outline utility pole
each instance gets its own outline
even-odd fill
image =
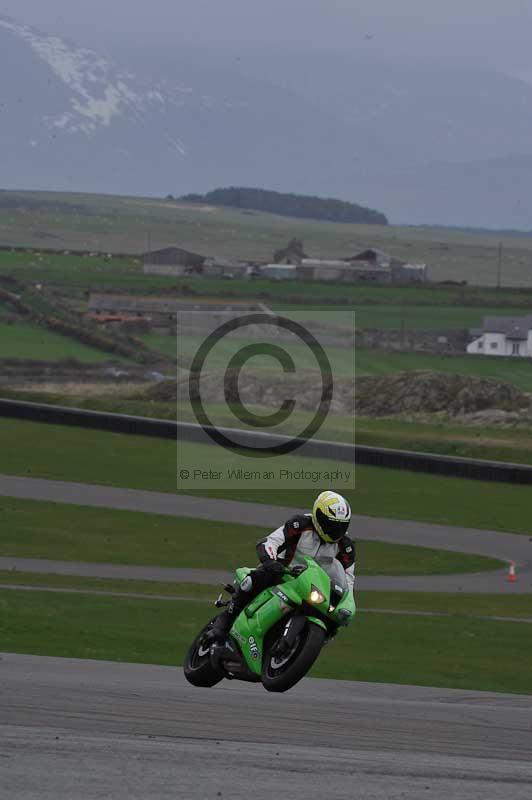
[[[405,317],[406,313],[405,304],[405,299],[404,294],[401,300],[401,345],[404,349],[405,344],[406,334],[406,321]]]
[[[502,263],[503,243],[499,242],[498,250],[497,273],[497,289],[501,289],[501,281]]]

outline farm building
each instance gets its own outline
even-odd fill
[[[300,240],[294,239],[284,248],[275,252],[273,261],[275,265],[283,265],[295,267],[295,276],[298,280],[357,283],[417,283],[424,282],[428,279],[426,264],[407,264],[378,249],[369,248],[347,258],[335,259],[308,258],[303,249],[303,244]],[[268,265],[260,270],[263,275],[274,275],[273,265]],[[294,273],[289,271],[277,274],[278,279],[289,279]]]
[[[273,263],[275,264],[299,266],[303,260],[309,257],[305,254],[302,240],[294,238],[288,242],[287,246],[276,251],[273,256]]]
[[[389,283],[391,279],[391,270],[384,269],[363,261],[356,263],[340,260],[303,259],[301,265],[296,268],[296,275],[298,280],[303,280],[351,283],[358,282],[368,282]]]
[[[87,315],[92,321],[106,323],[110,317],[134,317],[142,320],[152,328],[167,329],[175,325],[175,318],[177,311],[178,301],[172,298],[145,296],[138,296],[110,293],[91,293],[89,298]]]
[[[246,277],[250,271],[250,267],[248,263],[240,262],[228,259],[212,258],[206,258],[202,270],[202,274],[206,277],[215,277],[231,279],[232,278],[242,278]]]
[[[360,263],[368,264],[373,268],[379,268],[390,272],[390,282],[394,283],[420,283],[428,281],[428,272],[426,264],[412,264],[404,262],[378,249],[369,248],[345,260],[354,265]]]
[[[197,272],[201,273],[206,257],[177,247],[168,247],[162,249],[148,252],[143,254],[143,269],[144,273],[151,274],[178,276]]]
[[[89,312],[84,315],[85,319],[96,323],[106,330],[121,329],[133,333],[141,333],[148,332],[150,328],[148,321],[141,314],[117,313],[108,313],[103,312]]]
[[[524,317],[494,316],[485,317],[481,331],[472,331],[473,339],[467,346],[467,353],[476,355],[497,356],[532,357],[532,314]]]
[[[392,259],[391,266],[391,273],[392,283],[423,283],[428,281],[428,269],[426,264],[412,264],[402,262],[396,259]]]
[[[386,253],[380,250],[370,248],[344,260],[351,262],[365,262],[370,264],[374,267],[383,268],[390,268],[392,257]]]
[[[91,293],[88,304],[87,318],[103,325],[115,322],[141,322],[150,328],[163,332],[175,331],[176,326],[198,328],[212,327],[215,322],[221,323],[237,316],[258,311],[269,313],[267,308],[260,302],[217,299],[188,300],[181,298],[125,295],[113,293]]]

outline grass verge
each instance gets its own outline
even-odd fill
[[[311,674],[316,677],[425,685],[520,693],[532,693],[532,673],[529,667],[532,657],[532,637],[522,635],[521,623],[459,618],[426,618],[365,613],[359,616],[350,628],[340,634],[332,645],[324,650]],[[175,665],[181,664],[187,648],[200,627],[212,614],[211,608],[182,600],[175,609],[168,602],[145,599],[2,590],[0,594],[0,635],[4,651],[42,655]]]
[[[464,593],[457,594],[447,593],[371,591],[356,591],[356,598],[359,616],[369,611],[420,612],[427,614],[445,614],[464,617],[502,617],[532,619],[532,595],[512,595]],[[30,573],[0,570],[0,584],[12,586],[26,586],[51,590],[68,589],[83,593],[93,591],[111,594],[144,594],[148,596],[164,596],[177,601],[185,599],[196,602],[212,604],[220,592],[220,586],[216,585],[123,579],[109,579],[40,573]]]
[[[171,492],[175,492],[176,444],[170,441],[14,420],[1,419],[0,424],[0,473]],[[356,490],[348,493],[355,513],[372,516],[395,518],[530,534],[529,521],[532,517],[532,492],[525,486],[460,479],[370,467],[356,467]],[[244,501],[308,508],[322,484],[309,480],[303,488],[287,483],[283,489],[270,489],[245,482],[233,489],[190,489],[185,493]],[[187,464],[226,470],[232,461],[226,451],[206,445],[180,445],[180,460]],[[304,459],[304,466],[307,470],[336,468],[335,462]],[[289,456],[285,461],[295,469],[302,469],[302,459]]]
[[[42,573],[24,572],[16,570],[0,570],[0,584],[7,586],[24,586],[57,590],[67,589],[82,592],[89,592],[94,591],[113,595],[118,594],[136,594],[164,596],[176,600],[187,599],[197,602],[213,603],[221,590],[219,585],[183,583],[129,579],[109,579]]]
[[[0,555],[7,556],[108,563],[233,570],[241,562],[256,563],[255,542],[268,532],[268,525],[263,529],[220,522],[212,522],[151,514],[4,498],[0,498],[0,527],[3,532],[0,548]],[[503,563],[491,558],[426,548],[362,540],[357,542],[358,572],[363,575],[413,575],[473,572],[501,568]],[[282,524],[282,520],[271,520],[270,528]]]
[[[532,618],[532,594],[526,595],[502,595],[467,593],[456,594],[441,592],[434,593],[414,592],[364,591],[357,593],[357,604],[360,609],[391,609],[399,611],[420,611],[428,613],[486,617],[491,616]]]

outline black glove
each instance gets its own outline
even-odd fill
[[[276,577],[280,577],[284,574],[285,570],[283,565],[277,560],[270,559],[263,562],[263,568],[267,571],[269,575]]]
[[[302,572],[306,571],[307,567],[308,566],[300,564],[295,566],[290,569],[291,576],[292,575],[296,577],[297,577],[302,574]]]

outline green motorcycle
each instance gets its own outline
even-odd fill
[[[185,677],[193,686],[212,687],[225,678],[261,683],[268,691],[283,692],[294,686],[309,670],[316,660],[323,646],[333,638],[341,627],[351,623],[356,611],[353,593],[349,588],[344,570],[337,559],[304,557],[293,568],[287,568],[280,583],[263,591],[246,606],[236,619],[225,642],[212,644],[205,640],[205,635],[214,622],[215,617],[202,629],[188,651],[184,666]],[[240,583],[253,570],[239,567],[236,571],[236,582]],[[214,605],[219,608],[228,604],[220,596]],[[234,585],[225,585],[225,591],[235,593]]]

